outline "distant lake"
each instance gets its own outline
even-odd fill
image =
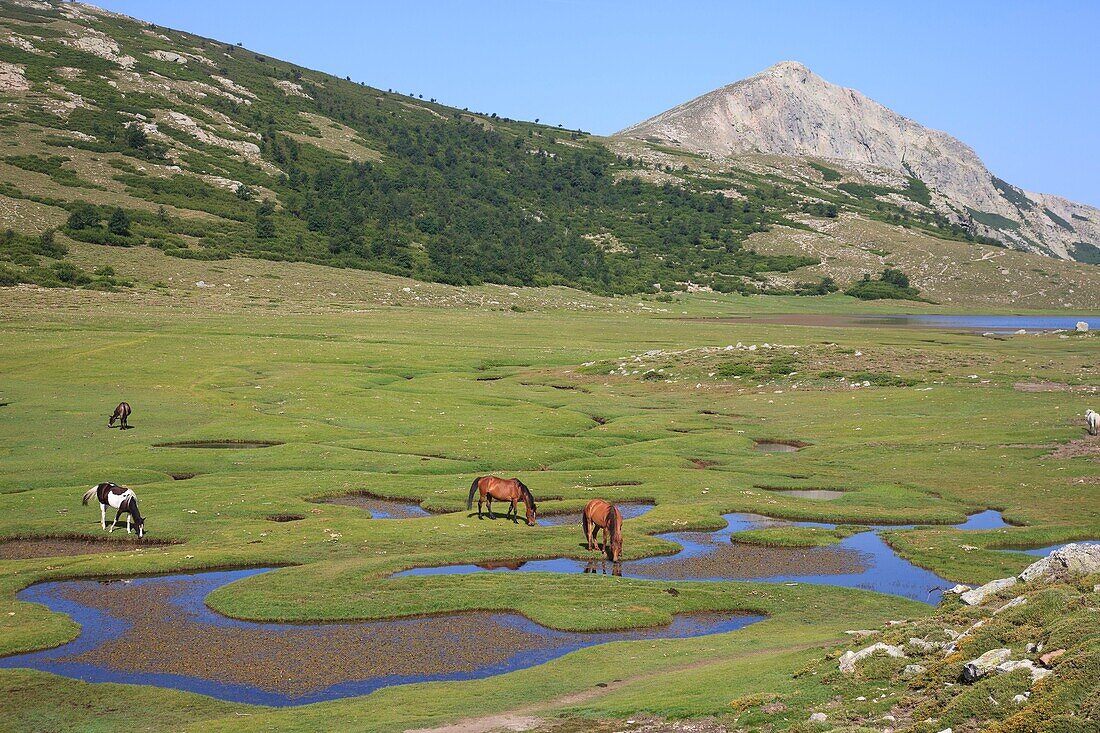
[[[1074,330],[1079,320],[1089,323],[1091,328],[1100,330],[1100,314],[1086,315],[1039,316],[1031,315],[952,315],[930,314],[908,315],[871,314],[849,315],[817,314],[770,314],[761,316],[705,317],[693,317],[682,319],[698,322],[733,324],[765,324],[830,327],[913,328],[978,332],[1011,333],[1022,329],[1028,331]]]

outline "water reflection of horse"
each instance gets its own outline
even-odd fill
[[[618,562],[607,563],[609,562],[601,560],[600,561],[592,560],[587,563],[583,571],[585,574],[609,574],[609,566],[610,564],[610,574],[617,577],[622,577],[622,564]]]
[[[478,519],[482,518],[482,505],[487,502],[489,518],[496,519],[491,506],[493,499],[510,502],[510,508],[506,515],[511,517],[514,523],[518,522],[517,505],[519,501],[523,501],[526,508],[526,522],[530,527],[535,525],[537,506],[527,486],[517,479],[503,479],[493,476],[483,476],[475,479],[471,485],[466,508],[471,510],[475,493],[479,492],[478,503]]]
[[[617,563],[621,560],[622,542],[622,514],[616,506],[602,499],[593,499],[585,506],[582,516],[582,523],[589,551],[597,549],[596,535],[603,529],[603,544],[599,549],[606,553],[613,562]]]

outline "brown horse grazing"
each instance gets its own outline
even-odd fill
[[[480,492],[478,500],[478,518],[482,519],[482,505],[487,501],[489,518],[496,519],[491,506],[493,499],[510,502],[510,508],[505,517],[511,516],[514,523],[518,523],[517,508],[518,501],[523,501],[526,508],[526,522],[530,527],[535,525],[537,506],[527,486],[517,479],[503,479],[493,476],[483,476],[475,479],[471,485],[466,508],[471,510],[475,493]]]
[[[131,406],[126,402],[124,401],[119,403],[110,417],[108,426],[113,427],[116,420],[121,420],[121,429],[125,430],[129,428],[127,421],[128,418],[131,413]]]
[[[597,549],[596,537],[602,528],[604,534],[602,551],[608,554],[611,560],[616,563],[621,560],[622,544],[622,514],[616,506],[602,499],[593,499],[585,506],[582,516],[582,523],[588,545],[589,550]]]

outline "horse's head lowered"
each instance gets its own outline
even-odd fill
[[[108,427],[113,427],[114,423],[120,417],[119,413],[116,409],[116,411],[112,413],[109,417]]]
[[[521,482],[516,480],[521,489],[524,503],[526,508],[526,522],[528,526],[536,526],[536,520],[537,505],[528,487]]]

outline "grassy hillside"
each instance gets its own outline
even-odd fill
[[[937,240],[980,241],[927,207],[929,192],[915,178],[894,187],[853,180],[821,164],[810,176],[745,166],[729,171],[672,151],[623,149],[587,134],[447,107],[421,96],[385,91],[296,66],[234,45],[152,25],[79,4],[0,2],[0,125],[5,141],[0,153],[0,225],[14,231],[0,242],[0,286],[18,282],[111,289],[129,284],[96,262],[77,269],[65,252],[76,242],[118,247],[149,246],[181,258],[214,259],[241,256],[365,269],[452,284],[565,285],[603,294],[681,290],[688,282],[723,291],[818,294],[837,288],[828,258],[812,251],[783,251],[757,247],[754,239],[773,231],[811,233],[840,216],[887,224]],[[846,272],[840,287],[860,278]]]
[[[236,47],[73,5],[47,9],[4,3],[0,57],[13,81],[0,91],[8,103],[0,120],[9,149],[0,157],[7,199],[43,205],[41,227],[58,224],[69,239],[119,246],[150,245],[180,257],[221,258],[236,254],[377,270],[450,283],[566,284],[598,292],[632,292],[699,278],[732,289],[755,272],[788,270],[816,261],[803,256],[760,256],[741,246],[745,236],[783,218],[766,193],[750,189],[744,202],[707,192],[653,184],[615,175],[628,167],[587,135],[457,109],[313,72]],[[34,252],[8,247],[4,276],[50,283]]]

